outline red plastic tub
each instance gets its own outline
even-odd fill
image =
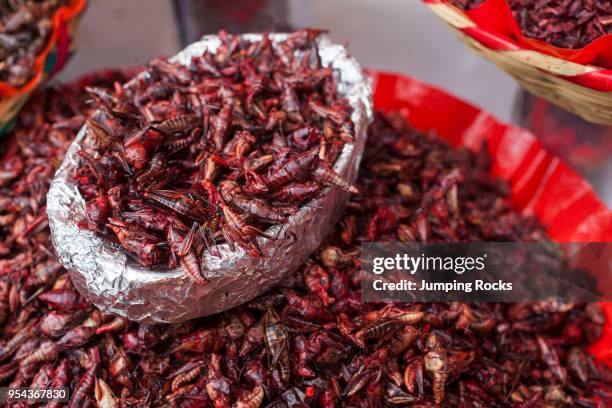
[[[384,72],[368,71],[374,82],[374,106],[385,111],[399,110],[413,127],[422,131],[432,131],[453,145],[462,145],[476,150],[486,139],[493,160],[492,175],[508,180],[511,186],[511,196],[517,207],[526,215],[535,215],[545,225],[551,238],[559,242],[612,242],[612,213],[596,195],[591,185],[576,172],[558,158],[547,152],[533,134],[518,127],[502,123],[489,114],[441,90],[407,76]],[[598,359],[612,366],[612,303],[602,303],[607,317],[607,323],[599,340],[589,350]]]

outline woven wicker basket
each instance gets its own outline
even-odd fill
[[[423,0],[431,10],[448,24],[471,49],[492,62],[516,79],[525,89],[591,122],[608,126],[612,125],[612,92],[599,90],[582,85],[587,82],[594,82],[593,79],[602,80],[609,84],[612,83],[612,71],[594,66],[578,64],[533,50],[522,48],[507,38],[501,38],[496,34],[480,29],[464,12],[442,0]]]
[[[20,88],[16,88],[4,82],[0,82],[0,137],[12,128],[16,115],[32,93],[39,87],[44,85],[49,79],[63,67],[69,56],[74,50],[76,46],[79,21],[86,4],[86,0],[73,0],[65,6],[58,9],[53,16],[53,30],[44,49],[37,57],[34,64],[34,77]]]

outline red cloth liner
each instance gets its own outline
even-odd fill
[[[535,136],[526,130],[497,121],[493,116],[441,90],[407,76],[376,71],[368,71],[373,80],[374,88],[374,107],[386,111],[399,110],[414,128],[427,132],[432,131],[453,145],[476,149],[486,140],[493,159],[492,175],[509,181],[511,186],[511,198],[524,215],[535,215],[545,225],[551,238],[559,242],[612,242],[612,213],[598,197],[590,184],[571,168],[545,150]],[[607,317],[607,323],[601,337],[590,349],[594,356],[612,366],[612,303],[602,303]]]
[[[593,41],[584,47],[576,49],[561,48],[540,40],[530,38],[523,35],[521,29],[512,12],[506,0],[486,0],[478,6],[464,12],[480,27],[504,37],[509,36],[525,48],[536,50],[546,54],[577,63],[599,66],[605,68],[612,68],[612,34],[605,35]]]
[[[52,76],[61,70],[64,66],[68,59],[69,53],[70,40],[68,30],[66,24],[62,24],[58,26],[57,45],[57,60],[54,68],[51,73]]]
[[[597,71],[573,76],[555,75],[558,77],[592,89],[604,92],[612,92],[612,34],[605,35],[592,42],[583,48],[577,49],[560,48],[539,40],[529,38],[522,35],[520,27],[514,18],[506,0],[486,0],[474,9],[462,11],[474,22],[476,26],[461,29],[461,31],[488,48],[497,51],[526,50],[533,50],[569,61],[584,65],[592,65],[602,69]],[[445,3],[455,7],[449,0],[421,0],[426,3],[435,4]]]

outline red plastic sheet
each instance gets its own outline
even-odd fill
[[[423,131],[432,131],[453,145],[462,145],[476,150],[486,140],[493,159],[493,175],[509,181],[511,185],[511,197],[518,209],[527,215],[535,215],[546,226],[552,239],[561,242],[612,242],[612,213],[597,196],[589,183],[567,165],[546,151],[534,136],[526,130],[497,121],[493,116],[441,90],[406,76],[383,72],[369,71],[374,83],[374,104],[377,109],[401,111],[413,128]],[[592,346],[591,351],[596,357],[612,365],[612,303],[603,303],[608,322],[598,342]]]
[[[570,75],[553,74],[558,77],[578,85],[602,92],[612,92],[612,34],[601,37],[581,49],[567,49],[554,46],[542,41],[524,37],[517,22],[513,16],[506,0],[485,0],[482,4],[471,10],[465,11],[459,10],[470,19],[472,24],[458,29],[464,34],[472,38],[486,48],[496,51],[534,50],[549,55],[585,66],[583,71]],[[455,9],[460,10],[449,0],[422,0],[425,4],[433,5],[444,4]]]
[[[573,62],[599,66],[606,68],[612,68],[612,34],[605,35],[593,41],[584,47],[577,49],[561,48],[542,41],[526,37],[522,34],[520,27],[513,15],[506,0],[485,0],[483,3],[471,10],[465,12],[479,26],[493,33],[511,38],[524,47]]]

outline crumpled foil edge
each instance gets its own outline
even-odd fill
[[[227,243],[217,245],[223,257],[218,258],[207,252],[203,256],[203,271],[209,283],[203,287],[190,280],[180,268],[172,270],[152,270],[143,267],[128,257],[117,244],[96,236],[90,231],[78,228],[75,222],[86,218],[85,202],[70,177],[77,164],[77,154],[87,131],[86,124],[75,138],[53,180],[47,198],[47,210],[53,241],[58,257],[68,271],[76,288],[101,310],[122,316],[134,321],[150,323],[174,323],[217,313],[245,303],[269,289],[298,268],[319,245],[339,219],[349,198],[348,193],[328,188],[293,215],[285,226],[272,226],[267,233],[278,238],[274,241],[261,238],[259,243],[266,258],[250,258],[239,247],[232,251]],[[356,61],[343,46],[332,42],[327,36],[323,35],[318,38],[321,62],[325,66],[332,66],[340,76],[338,91],[348,99],[352,110],[351,117],[355,125],[355,144],[346,144],[334,166],[334,170],[353,183],[356,178],[366,139],[367,128],[372,119],[372,85]],[[217,36],[204,36],[201,40],[190,45],[170,60],[189,66],[192,56],[201,55],[204,50],[215,51],[221,42]],[[270,34],[274,44],[285,39],[287,34]],[[253,41],[261,39],[261,34],[244,34],[247,39]]]

